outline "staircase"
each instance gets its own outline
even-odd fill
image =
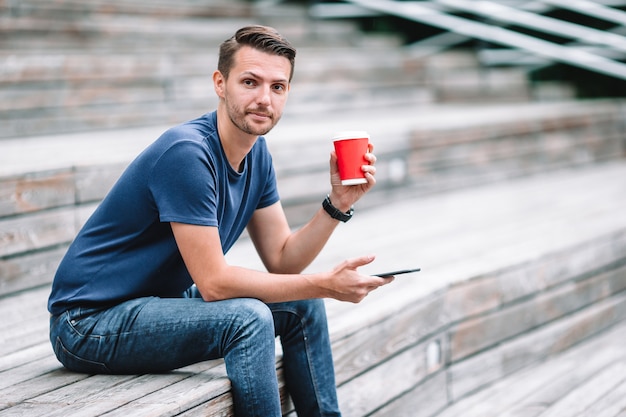
[[[613,87],[610,95],[614,96],[616,88],[622,95],[626,95],[626,14],[625,10],[626,4],[623,0],[601,0],[597,1],[581,0],[547,0],[530,2],[515,0],[496,1],[450,0],[425,0],[409,1],[387,0],[348,0],[343,3],[317,3],[312,10],[312,15],[322,18],[369,17],[394,16],[396,20],[413,22],[404,31],[410,38],[418,40],[412,45],[417,55],[436,53],[472,41],[479,49],[478,57],[482,65],[489,67],[495,66],[522,67],[529,73],[536,73],[556,63],[606,77]],[[440,31],[433,36],[429,36],[433,27]]]
[[[527,81],[527,69],[516,67],[483,67],[484,58],[469,50],[446,50],[433,55],[428,45],[406,46],[399,35],[363,34],[356,21],[317,19],[318,7],[243,1],[146,1],[117,0],[113,2],[64,0],[52,2],[42,0],[0,1],[0,139],[147,126],[175,124],[216,107],[210,72],[215,68],[218,45],[242,25],[257,23],[274,26],[297,46],[296,74],[286,117],[322,117],[346,110],[403,108],[454,102],[521,102],[547,95]],[[572,96],[571,87],[560,83],[557,94],[549,94],[550,98],[567,99]]]
[[[334,112],[339,101],[343,107],[359,102],[380,105],[405,105],[430,100],[429,92],[415,83],[414,72],[405,67],[406,58],[399,48],[399,40],[393,36],[363,36],[354,23],[310,20],[304,6],[270,5],[242,1],[142,1],[119,0],[112,2],[63,0],[52,2],[40,0],[0,1],[0,138],[17,137],[178,123],[213,109],[217,103],[210,78],[216,64],[218,46],[238,28],[248,24],[265,24],[274,26],[298,48],[296,88],[289,111],[293,113]],[[317,87],[321,80],[329,87],[322,90]]]

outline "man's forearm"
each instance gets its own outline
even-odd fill
[[[300,273],[317,257],[329,239],[335,229],[340,222],[331,218],[321,207],[315,214],[310,221],[301,228],[290,235],[284,246],[281,261],[280,270],[271,272],[288,273]]]

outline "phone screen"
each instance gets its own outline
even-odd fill
[[[407,269],[394,271],[376,274],[374,274],[374,276],[383,277],[389,277],[404,274],[415,272],[417,272],[421,270],[420,268],[415,268],[413,269]]]

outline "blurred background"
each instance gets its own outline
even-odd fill
[[[626,95],[626,11],[626,2],[618,0],[583,1],[497,1],[449,0],[427,1],[360,0],[341,2],[223,0],[143,1],[4,0],[0,3],[1,25],[2,137],[179,122],[215,105],[210,79],[218,44],[240,26],[254,22],[275,26],[297,46],[299,53],[291,112],[320,112],[366,106],[370,108],[463,102],[470,103],[563,100],[582,98],[619,97]]]
[[[0,175],[11,175],[84,164],[119,162],[125,164],[165,128],[215,109],[216,102],[211,81],[219,44],[241,26],[261,23],[278,28],[298,49],[293,87],[283,121],[269,135],[280,177],[283,200],[295,225],[311,213],[303,208],[318,204],[320,192],[325,192],[329,139],[336,130],[368,129],[380,159],[378,198],[369,199],[365,205],[421,193],[433,192],[623,156],[621,99],[626,93],[626,2],[617,0],[587,1],[482,1],[460,0],[417,1],[365,0],[323,2],[258,0],[0,0],[0,145]],[[119,169],[107,178],[102,174],[103,190],[119,173]],[[304,151],[307,158],[293,158]]]

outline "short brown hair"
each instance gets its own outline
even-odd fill
[[[254,25],[241,28],[230,38],[222,43],[219,50],[218,69],[226,79],[229,73],[234,64],[234,54],[243,46],[249,46],[260,51],[284,57],[288,59],[291,65],[291,69],[289,81],[293,78],[296,51],[294,47],[281,35],[273,28],[259,25]]]

